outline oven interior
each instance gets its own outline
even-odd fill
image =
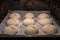
[[[1,23],[9,11],[19,10],[20,11],[42,11],[49,10],[51,15],[55,18],[58,25],[60,25],[60,4],[59,6],[60,2],[59,4],[60,0],[0,0],[0,23]]]

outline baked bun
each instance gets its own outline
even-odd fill
[[[31,13],[27,13],[26,15],[25,13],[25,18],[34,18],[34,15]]]
[[[47,24],[49,25],[44,25],[46,26],[42,27],[42,31],[46,34],[53,34],[57,33],[57,28],[53,25]]]
[[[18,19],[21,18],[20,14],[18,13],[11,13],[9,16],[9,18],[14,18]]]
[[[11,25],[9,26],[4,28],[4,34],[13,35],[14,35],[18,32],[18,28],[15,26]]]
[[[32,19],[25,19],[23,22],[24,26],[25,24],[26,26],[35,24],[35,21]]]
[[[33,35],[38,33],[38,29],[34,26],[36,25],[31,25],[27,27],[26,26],[25,33],[25,34],[29,35]]]
[[[19,20],[15,19],[8,19],[7,21],[7,25],[18,25],[19,24]]]
[[[44,19],[38,20],[39,24],[43,25],[52,24],[52,20],[45,18]]]
[[[42,14],[38,15],[39,20],[40,19],[49,18],[49,15],[45,13],[40,13]]]

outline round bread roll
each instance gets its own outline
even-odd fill
[[[19,19],[21,17],[20,14],[16,13],[13,13],[9,15],[9,18],[14,18]]]
[[[54,25],[48,24],[49,25],[44,25],[46,26],[42,27],[42,31],[46,34],[50,34],[51,35],[57,33],[57,29]]]
[[[45,18],[37,21],[42,25],[52,24],[52,20]]]
[[[15,26],[11,25],[9,26],[4,28],[4,29],[3,33],[6,34],[10,35],[14,35],[18,32],[18,28]]]
[[[34,26],[36,25],[33,25],[26,27],[25,32],[25,34],[29,35],[33,35],[38,34],[38,29]]]
[[[40,13],[42,14],[38,15],[39,20],[40,19],[49,18],[49,15],[45,13]]]
[[[23,22],[24,25],[29,26],[27,25],[32,25],[36,22],[32,19],[25,19]]]
[[[19,24],[19,20],[15,19],[8,19],[7,21],[7,25],[18,25]]]
[[[34,15],[31,13],[27,13],[26,15],[25,13],[25,18],[34,18]]]

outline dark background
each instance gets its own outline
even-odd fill
[[[57,21],[60,26],[60,0],[0,0],[0,23],[1,23],[3,19],[4,19],[7,14],[9,10],[22,10],[23,12],[23,10],[27,11],[25,10],[30,11],[36,11],[45,10],[49,10],[51,12],[51,16],[52,14]],[[30,4],[28,3],[33,2],[31,4],[33,6],[29,7],[30,5]]]

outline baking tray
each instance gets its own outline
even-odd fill
[[[42,35],[46,35],[41,29],[41,25],[37,22],[38,20],[38,18],[37,18],[40,13],[43,12],[47,12],[48,14],[52,19],[53,23],[56,27],[58,30],[59,31],[55,34],[53,35],[60,35],[60,30],[59,32],[60,29],[59,24],[58,26],[54,18],[52,17],[54,16],[51,16],[49,11],[9,11],[7,15],[0,25],[0,34],[4,34],[2,33],[1,33],[6,26],[5,22],[6,24],[6,20],[8,20],[8,17],[11,12],[18,12],[21,16],[21,25],[16,26],[20,29],[19,30],[16,34],[16,35],[20,35],[29,36],[33,36]],[[24,33],[25,27],[22,23],[22,22],[24,19],[24,15],[27,13],[29,12],[33,13],[35,17],[34,16],[35,24],[37,27],[39,31],[39,33],[35,35],[27,35]]]

